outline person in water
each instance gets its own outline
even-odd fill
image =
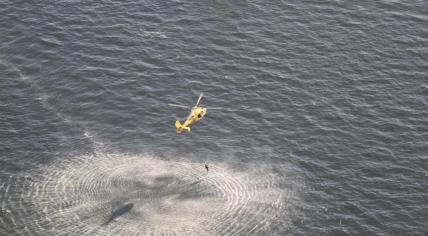
[[[209,168],[207,164],[206,164],[205,163],[205,168],[208,174]]]

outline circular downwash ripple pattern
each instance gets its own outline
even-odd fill
[[[2,177],[0,188],[1,206],[0,231],[14,235],[255,235],[275,231],[284,231],[287,226],[285,220],[296,194],[280,186],[285,177],[274,173],[268,166],[264,167],[260,166],[244,172],[221,165],[210,164],[210,169],[208,175],[202,164],[183,160],[168,160],[148,155],[137,156],[131,155],[113,155],[100,154],[93,156],[81,156],[69,161],[56,162],[33,177]]]

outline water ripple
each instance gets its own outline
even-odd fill
[[[228,235],[260,233],[272,226],[284,223],[285,209],[290,207],[286,197],[292,194],[294,190],[279,188],[283,177],[261,170],[240,172],[221,165],[211,164],[208,174],[201,164],[182,160],[165,160],[149,155],[98,154],[94,156],[82,156],[69,160],[62,160],[53,164],[38,174],[35,180],[11,176],[4,177],[0,189],[2,214],[0,226],[15,234],[38,235],[78,234],[85,233],[108,235],[149,235]]]

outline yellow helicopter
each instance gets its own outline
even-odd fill
[[[190,125],[191,125],[197,122],[203,118],[206,114],[207,110],[207,108],[205,108],[198,106],[203,96],[202,92],[199,96],[199,97],[195,106],[191,107],[177,104],[173,104],[169,103],[168,105],[176,107],[189,109],[190,107],[191,111],[190,114],[184,122],[185,123],[181,124],[180,121],[176,120],[175,125],[177,134],[178,133],[183,133],[181,132],[186,131],[190,132],[191,130]],[[211,109],[220,109],[218,108],[208,108]]]

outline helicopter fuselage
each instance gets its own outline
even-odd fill
[[[187,119],[186,119],[182,125],[177,121],[176,124],[176,129],[177,133],[181,133],[182,131],[186,130],[190,132],[190,125],[191,125],[197,122],[201,119],[206,115],[207,110],[208,109],[196,106],[192,108],[190,114]]]

